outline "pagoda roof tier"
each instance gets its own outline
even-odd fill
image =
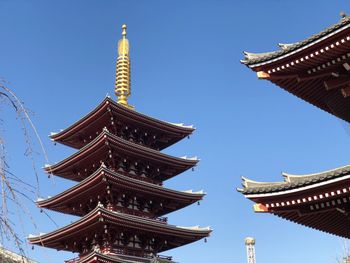
[[[112,253],[106,254],[95,251],[85,256],[71,260],[65,261],[65,263],[175,263],[169,259],[160,257],[145,258],[129,256],[121,255]]]
[[[87,178],[71,188],[55,196],[37,202],[38,206],[42,208],[46,208],[60,212],[81,216],[89,212],[96,206],[99,201],[106,205],[113,199],[115,204],[121,196],[127,197],[127,200],[137,201],[137,210],[128,208],[130,203],[126,203],[125,207],[119,207],[123,210],[130,210],[125,213],[150,215],[157,217],[182,208],[202,199],[205,194],[202,192],[185,192],[173,190],[154,184],[142,181],[125,176],[112,171],[104,167],[100,167],[97,171]],[[147,209],[148,214],[139,210],[140,200],[148,205],[151,201],[154,212],[148,211],[150,207],[142,206]],[[118,207],[115,209],[118,211]]]
[[[345,16],[336,24],[311,37],[299,42],[291,44],[279,44],[281,50],[265,53],[256,54],[245,52],[245,59],[240,61],[257,73],[258,78],[268,80],[285,90],[319,108],[329,113],[346,121],[350,122],[350,20],[350,16]]]
[[[119,129],[123,129],[124,137],[142,137],[142,142],[147,145],[146,141],[152,141],[152,147],[160,150],[165,148],[190,135],[195,129],[191,126],[186,126],[182,124],[174,124],[156,119],[130,109],[117,103],[107,96],[99,105],[84,117],[67,128],[57,133],[52,133],[51,139],[57,142],[79,149],[81,148],[97,136],[101,132],[104,127],[108,127],[112,132],[123,132]],[[143,134],[141,135],[129,134],[131,133]],[[129,129],[129,133],[125,131]]]
[[[249,199],[256,203],[254,207],[255,212],[271,213],[294,222],[329,233],[346,238],[350,238],[350,229],[347,227],[350,222],[350,165],[319,173],[302,175],[283,174],[285,180],[282,182],[275,182],[271,183],[263,182],[258,182],[243,178],[243,189],[237,189],[241,192]]]
[[[60,250],[73,251],[79,251],[79,245],[92,245],[92,240],[98,240],[95,242],[102,242],[108,233],[110,239],[110,243],[113,244],[113,249],[118,249],[122,250],[128,247],[124,245],[118,247],[118,238],[122,239],[128,232],[132,237],[136,235],[141,238],[149,240],[148,245],[154,247],[156,253],[160,252],[184,245],[198,240],[207,237],[212,230],[208,227],[207,228],[191,227],[180,227],[161,223],[155,220],[147,219],[131,215],[110,211],[98,205],[94,210],[77,221],[47,234],[42,234],[38,236],[30,236],[28,239],[30,243]]]
[[[179,158],[164,154],[160,152],[122,139],[116,136],[104,129],[102,133],[92,141],[77,152],[58,163],[50,166],[45,166],[45,171],[61,177],[77,181],[83,180],[96,170],[102,162],[113,169],[121,170],[125,173],[136,176],[137,173],[144,174],[148,174],[152,176],[154,181],[164,181],[196,165],[199,159],[195,158]],[[137,167],[144,167],[143,171],[141,168],[137,169]],[[140,175],[139,179],[144,179]],[[151,172],[144,171],[145,169]],[[125,168],[127,166],[130,168]]]

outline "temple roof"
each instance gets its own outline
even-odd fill
[[[319,173],[303,175],[282,174],[285,178],[284,182],[268,183],[257,182],[243,178],[243,189],[237,189],[253,202],[255,202],[254,211],[261,213],[270,213],[293,222],[325,232],[346,238],[350,238],[350,230],[348,226],[350,222],[350,165]]]
[[[52,174],[76,181],[81,181],[87,177],[80,176],[76,173],[79,169],[83,170],[88,168],[88,166],[99,164],[103,158],[116,158],[115,154],[122,154],[123,158],[132,157],[141,160],[143,160],[148,163],[156,163],[161,166],[171,167],[173,171],[171,174],[164,174],[161,170],[159,175],[153,175],[162,181],[168,179],[196,165],[199,160],[191,158],[177,158],[137,144],[129,142],[118,137],[105,130],[101,134],[88,144],[75,153],[58,163],[57,164],[45,166],[45,171]],[[118,150],[114,154],[110,153],[114,150]]]
[[[202,199],[205,194],[202,192],[194,192],[178,191],[170,189],[154,184],[131,178],[114,172],[104,167],[100,167],[97,171],[87,178],[82,181],[78,184],[55,196],[50,198],[41,200],[37,202],[39,207],[82,216],[83,214],[77,210],[72,210],[72,205],[82,203],[89,204],[89,200],[95,198],[100,195],[102,197],[106,192],[106,186],[112,186],[112,191],[125,191],[141,198],[145,198],[149,200],[163,200],[167,201],[156,215],[160,216],[184,207]]]
[[[246,65],[250,67],[256,67],[266,63],[269,63],[277,60],[283,57],[294,54],[319,42],[327,39],[335,34],[339,34],[344,30],[349,28],[350,24],[350,16],[344,16],[339,22],[304,40],[295,43],[287,44],[279,44],[280,50],[270,52],[260,53],[254,53],[244,52],[244,59],[240,61]]]
[[[256,72],[259,79],[266,79],[290,93],[323,110],[350,123],[350,16],[344,16],[340,22],[305,40],[292,44],[280,44],[281,50],[266,53],[256,54],[245,52],[245,59],[240,61]]]
[[[18,254],[8,250],[0,246],[0,262],[3,263],[37,263],[29,259],[24,256]]]
[[[127,123],[132,126],[133,125],[148,132],[164,136],[157,139],[160,150],[165,148],[173,144],[191,134],[194,130],[193,126],[187,126],[180,124],[175,124],[159,120],[130,109],[117,103],[107,96],[98,106],[85,116],[67,128],[57,133],[52,133],[50,137],[53,140],[75,148],[82,148],[87,142],[82,141],[82,135],[85,134],[85,136],[90,135],[96,136],[96,133],[100,133],[104,127],[108,126],[112,122],[115,126],[119,120],[120,121]],[[110,121],[112,117],[114,121]]]
[[[167,240],[167,245],[157,252],[160,252],[193,242],[208,236],[212,230],[208,227],[204,228],[187,228],[170,225],[158,222],[158,221],[121,213],[110,211],[98,205],[94,210],[77,221],[47,234],[42,234],[38,236],[31,235],[28,239],[30,243],[52,248],[63,250],[72,251],[72,248],[68,244],[74,241],[78,242],[79,238],[83,239],[87,238],[91,238],[98,233],[103,234],[105,230],[104,226],[107,225],[110,230],[122,231],[129,230],[135,232],[152,236],[155,238],[160,237]]]
[[[160,257],[146,258],[135,257],[122,255],[112,254],[114,253],[106,254],[105,254],[95,251],[83,257],[75,260],[74,263],[95,263],[99,262],[108,263],[174,263],[174,262],[168,259]]]
[[[325,183],[329,182],[334,179],[339,179],[344,178],[350,174],[350,165],[345,166],[334,169],[318,173],[309,174],[301,175],[295,175],[283,173],[284,181],[280,182],[259,182],[255,181],[242,177],[242,181],[243,189],[236,189],[240,192],[246,195],[253,194],[257,194],[272,193],[301,188],[301,187],[308,186],[320,183]]]

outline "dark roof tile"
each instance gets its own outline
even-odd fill
[[[256,53],[244,52],[245,58],[240,62],[248,66],[252,66],[255,64],[265,62],[272,59],[285,55],[289,53],[305,46],[315,41],[336,31],[337,30],[347,26],[350,24],[350,16],[346,16],[341,19],[338,23],[332,26],[327,28],[320,32],[304,40],[293,44],[280,44],[281,50],[274,51],[270,52],[260,53]]]
[[[304,175],[295,175],[283,174],[285,181],[279,182],[259,182],[251,180],[246,178],[242,178],[243,189],[238,189],[236,190],[244,194],[257,194],[278,192],[288,190],[299,188],[305,186],[327,181],[343,176],[350,175],[350,165],[346,166],[323,172],[319,173]]]

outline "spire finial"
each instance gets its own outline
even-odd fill
[[[127,33],[126,32],[127,26],[128,25],[124,24],[122,26],[122,31],[123,29],[122,34],[122,35],[125,40]]]
[[[118,98],[117,103],[118,103],[133,110],[134,107],[128,104],[128,98],[131,94],[130,81],[130,68],[129,47],[129,43],[126,37],[126,31],[127,27],[125,23],[122,26],[122,39],[119,40],[118,45],[118,56],[117,61],[116,74],[115,93]]]

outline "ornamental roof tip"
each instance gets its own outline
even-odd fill
[[[50,135],[48,136],[53,136],[59,133],[55,132],[50,132]]]
[[[244,58],[245,59],[239,61],[244,64],[248,63],[252,60],[258,60],[267,56],[269,56],[275,53],[276,51],[267,52],[261,53],[255,53],[244,51],[243,50]]]
[[[36,238],[44,235],[47,233],[40,232],[39,235],[30,234],[29,233],[28,238],[32,239],[30,238]]]
[[[212,231],[211,227],[209,226],[205,227],[201,227],[197,225],[198,226],[189,226],[191,227],[183,226],[175,226],[178,228],[191,230],[206,231]]]
[[[205,190],[196,191],[193,191],[192,189],[188,190],[182,191],[182,192],[186,193],[197,194],[201,194],[199,195],[207,194],[203,191]]]
[[[187,128],[195,129],[194,125],[186,125],[183,123],[177,123],[167,122],[167,123],[177,126]]]
[[[197,156],[191,157],[185,156],[183,156],[179,158],[181,158],[187,160],[199,161],[200,160]]]
[[[40,168],[43,169],[47,169],[51,167],[51,165],[49,164],[43,164],[45,165]]]
[[[285,183],[286,182],[290,182],[290,175],[287,173],[283,172],[281,173],[284,178]]]
[[[237,191],[241,193],[244,192],[244,189],[240,188],[237,187],[236,190]]]
[[[283,50],[285,50],[289,48],[294,45],[298,44],[298,42],[294,43],[278,43],[278,47],[279,47]]]
[[[256,184],[254,183],[258,183],[260,182],[256,181],[250,179],[243,176],[241,176],[242,184],[242,186],[246,187],[244,188],[248,187],[248,184],[252,183]]]
[[[263,182],[252,180],[242,176],[242,186],[245,188],[240,190],[246,191],[245,190],[245,189],[254,187],[267,186],[272,186],[279,185],[282,183],[280,182]],[[237,190],[238,192],[238,189]]]

